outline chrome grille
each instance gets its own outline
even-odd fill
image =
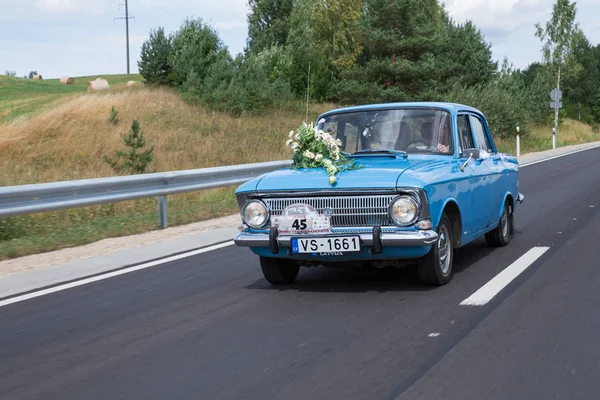
[[[300,197],[278,198],[264,198],[263,200],[270,209],[272,215],[277,216],[282,215],[284,209],[290,205],[300,203],[309,205],[315,208],[319,213],[324,213],[325,209],[330,209],[332,213],[331,224],[334,227],[371,227],[375,225],[384,226],[389,226],[393,225],[388,213],[388,208],[391,201],[398,195],[373,195],[369,196],[343,196],[321,197]]]

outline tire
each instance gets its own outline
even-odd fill
[[[494,247],[502,247],[508,245],[510,241],[511,235],[513,231],[513,216],[510,212],[510,207],[507,202],[504,205],[503,211],[498,224],[496,228],[485,235],[486,241],[489,246]]]
[[[296,262],[287,260],[264,257],[260,257],[261,269],[266,280],[273,285],[285,285],[294,283],[299,273],[300,266]]]
[[[438,286],[442,286],[450,282],[453,276],[453,259],[454,251],[452,233],[452,226],[449,217],[444,213],[437,228],[438,240],[433,246],[429,253],[418,261],[418,270],[419,276],[422,282],[427,285]]]

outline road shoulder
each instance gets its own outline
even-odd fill
[[[40,288],[58,284],[149,261],[231,240],[235,236],[240,220],[238,214],[184,226],[124,237],[107,239],[87,245],[13,259],[0,262],[0,299]]]

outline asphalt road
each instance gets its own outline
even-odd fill
[[[517,233],[508,247],[491,250],[481,239],[456,253],[456,276],[449,285],[434,289],[420,286],[414,271],[303,270],[296,285],[283,289],[273,289],[262,278],[257,259],[249,250],[231,247],[14,304],[0,308],[0,400],[15,399],[441,399],[594,399],[600,397],[600,312],[600,282],[598,234],[600,223],[600,150],[591,150],[521,169],[521,190],[527,197],[515,216]],[[551,248],[483,307],[464,306],[459,303],[536,245]]]

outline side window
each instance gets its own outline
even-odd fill
[[[487,152],[492,154],[493,150],[487,135],[483,124],[481,120],[477,117],[471,115],[470,118],[471,124],[476,141],[476,145],[478,149],[487,151]]]
[[[461,146],[463,150],[469,148],[475,148],[471,131],[471,127],[469,123],[468,115],[458,115],[458,127],[459,133],[458,131]]]

